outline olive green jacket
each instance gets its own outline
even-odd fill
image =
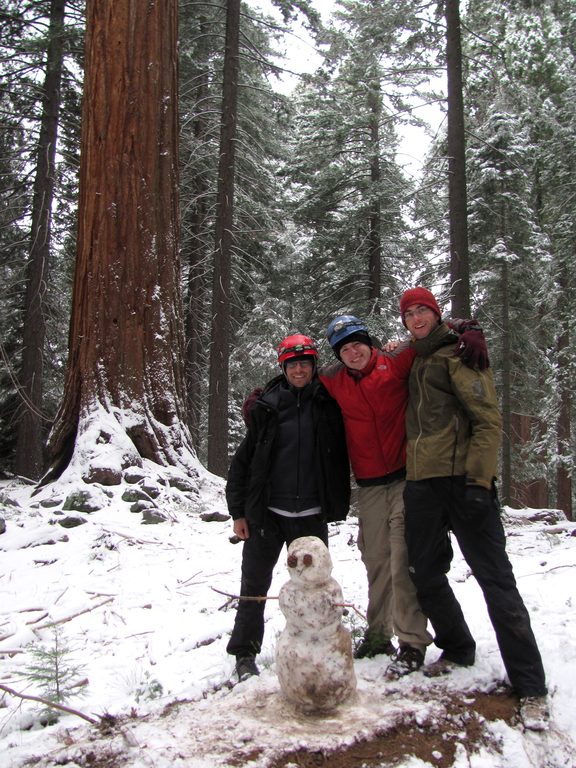
[[[454,353],[458,336],[451,331],[446,324],[442,323],[427,338],[411,341],[416,354],[409,379],[409,401],[406,420],[407,434],[407,480],[420,480],[433,477],[466,476],[466,483],[490,488],[497,471],[502,425],[492,373],[490,369],[483,371],[468,368]]]

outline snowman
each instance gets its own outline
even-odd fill
[[[353,663],[351,635],[341,624],[343,595],[338,582],[331,576],[332,562],[326,545],[318,537],[306,536],[295,540],[289,545],[287,562],[290,580],[281,587],[278,602],[287,623],[278,640],[276,648],[276,668],[283,694],[295,706],[306,713],[331,711],[351,697],[357,689]]]

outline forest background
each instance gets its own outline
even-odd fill
[[[350,312],[364,319],[375,337],[385,339],[404,333],[397,314],[401,291],[420,283],[437,293],[448,313],[477,317],[486,335],[504,417],[500,495],[510,506],[559,507],[572,520],[572,488],[575,352],[571,324],[575,300],[576,8],[572,0],[458,0],[336,0],[330,18],[318,14],[319,2],[275,0],[281,20],[248,3],[126,0],[0,0],[0,265],[3,289],[0,296],[0,468],[36,483],[57,481],[74,461],[83,467],[83,482],[107,486],[119,482],[123,472],[146,459],[195,471],[197,458],[215,475],[225,476],[228,459],[244,432],[240,406],[247,393],[275,373],[275,349],[281,337],[298,330],[318,339],[325,362],[332,356],[322,336],[332,316]],[[295,21],[305,26],[317,47],[320,64],[288,93],[278,83]],[[408,125],[426,132],[422,105],[434,104],[451,117],[431,140],[422,172],[417,175],[398,148]],[[111,445],[122,448],[119,468],[107,461]],[[448,94],[437,87],[448,71]]]

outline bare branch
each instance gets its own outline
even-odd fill
[[[20,693],[11,688],[0,683],[0,689],[11,695],[15,696],[24,700],[34,701],[42,704],[46,706],[66,713],[75,715],[89,722],[89,723],[97,725],[99,721],[77,710],[48,700],[41,697]]]
[[[115,597],[110,597],[92,606],[79,611],[56,621],[48,622],[39,626],[34,628],[35,631],[52,627],[65,623],[85,613],[89,612],[98,608],[104,605],[113,601]]]
[[[212,590],[229,598],[224,607],[228,606],[233,600],[264,601],[267,600],[274,600],[278,599],[278,596],[249,596],[235,595],[218,589],[214,587],[211,587]],[[364,620],[367,622],[367,618],[355,605],[347,603],[335,603],[334,606],[337,607],[351,608]]]
[[[229,598],[229,599],[224,605],[219,608],[220,611],[226,608],[235,600],[257,601],[262,602],[262,601],[278,599],[278,596],[244,596],[236,595],[219,590],[214,587],[211,587],[212,590]]]

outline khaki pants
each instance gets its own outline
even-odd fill
[[[410,645],[424,653],[433,639],[427,631],[427,619],[421,610],[417,600],[415,587],[409,575],[407,550],[404,535],[404,517],[403,494],[405,482],[401,480],[389,484],[359,488],[358,498],[359,516],[358,546],[367,571],[368,585],[368,603],[367,616],[369,629],[381,632],[387,637],[397,636],[400,645]]]

